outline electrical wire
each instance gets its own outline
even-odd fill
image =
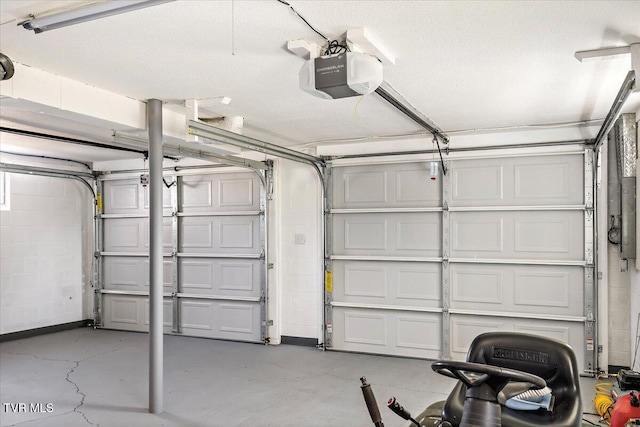
[[[146,166],[146,162],[148,158],[148,152],[146,152],[145,157],[143,160],[143,172],[146,172],[142,174],[148,174],[148,170]],[[171,188],[172,186],[177,184],[177,181],[172,181],[170,185],[167,181],[166,181],[164,177],[162,177],[162,180],[164,184],[167,188]]]
[[[332,40],[327,37],[315,28],[298,12],[296,10],[291,4],[286,1],[282,0],[277,0],[278,2],[283,4],[289,7],[305,24],[317,34],[329,43],[331,43]]]
[[[620,230],[619,228],[615,226],[615,216],[611,214],[610,219],[610,223],[609,228],[607,234],[607,236],[609,243],[616,245],[620,243]]]
[[[336,55],[342,53],[348,52],[350,51],[349,47],[345,44],[335,39],[330,39],[327,37],[308,22],[291,4],[284,0],[277,0],[278,2],[287,6],[311,29],[317,34],[327,41],[327,46],[324,51],[324,55]]]
[[[438,137],[437,136],[434,132],[433,134],[433,138],[436,143],[440,159],[440,162],[442,166],[442,171],[443,175],[446,175],[447,171],[446,167],[445,166],[441,150]]]
[[[342,53],[348,52],[350,51],[349,47],[345,44],[341,44],[338,40],[330,40],[326,49],[324,54],[327,55],[336,55]]]

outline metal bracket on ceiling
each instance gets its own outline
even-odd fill
[[[395,56],[390,53],[387,49],[376,40],[366,28],[362,27],[347,30],[345,39],[350,50],[355,52],[359,52],[374,56],[380,60],[385,67],[395,65]]]
[[[623,46],[590,50],[578,51],[573,56],[581,62],[585,62],[604,59],[612,59],[622,57],[629,55],[631,62],[631,68],[635,73],[636,76],[640,76],[640,43],[634,43],[627,46]],[[640,91],[640,85],[636,85],[634,89],[635,92]]]

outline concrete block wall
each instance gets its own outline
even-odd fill
[[[83,184],[67,179],[18,174],[9,174],[10,184],[10,210],[0,211],[0,334],[8,333],[77,321],[87,318],[85,296],[90,266],[86,266],[87,252],[86,247],[92,226],[87,219],[91,199],[87,188],[82,188]]]
[[[285,336],[312,338],[320,338],[322,321],[321,304],[322,270],[321,253],[322,240],[320,233],[322,228],[320,206],[320,181],[314,169],[310,166],[285,160],[278,160],[275,197],[280,217],[279,226],[280,232],[278,236],[279,255],[276,259],[279,271],[279,287],[281,308],[280,312],[281,334]]]
[[[608,277],[609,275],[608,290],[609,295],[608,302],[609,306],[608,311],[609,315],[608,320],[609,329],[608,333],[609,347],[609,365],[616,366],[629,366],[630,362],[630,349],[631,345],[630,336],[631,299],[630,288],[630,271],[623,272],[619,270],[621,264],[619,249],[617,245],[609,245],[608,252],[609,266]]]

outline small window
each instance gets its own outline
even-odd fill
[[[10,210],[10,175],[4,172],[0,172],[0,210]]]

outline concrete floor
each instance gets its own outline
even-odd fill
[[[372,383],[386,427],[405,427],[408,423],[390,412],[383,404],[393,394],[409,410],[416,415],[431,403],[445,399],[455,381],[433,373],[428,361],[334,352],[324,352],[311,348],[286,345],[268,346],[165,335],[164,413],[158,415],[148,414],[148,335],[86,328],[8,342],[0,343],[0,426],[22,425],[31,427],[130,426],[372,426],[360,390],[359,377],[364,375]],[[593,379],[582,379],[585,412],[592,412]],[[595,422],[598,417],[586,417]]]

